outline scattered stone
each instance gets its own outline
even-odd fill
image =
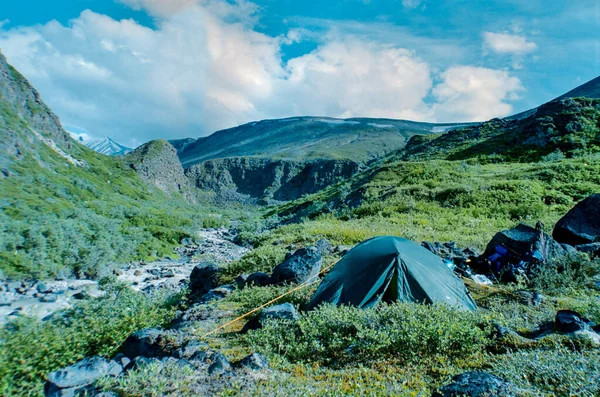
[[[315,243],[315,246],[319,252],[322,256],[330,255],[333,251],[334,249],[332,245],[329,240],[325,239],[321,239]]]
[[[240,332],[245,333],[251,330],[261,329],[267,321],[274,320],[290,320],[295,321],[299,319],[298,313],[294,306],[290,303],[285,303],[277,305],[262,310],[262,312],[256,317],[248,321]]]
[[[236,288],[232,285],[224,285],[211,290],[207,293],[201,297],[200,302],[206,302],[215,301],[223,299],[231,294]]]
[[[134,274],[134,276],[138,277],[143,275],[143,273],[140,269],[136,269],[133,274]]]
[[[310,280],[315,280],[321,270],[323,260],[322,259],[322,255],[316,247],[307,247],[297,251],[287,260],[275,267],[271,277],[271,283],[274,284],[285,282],[296,283],[303,283]]]
[[[73,298],[77,300],[82,300],[89,299],[90,297],[88,293],[84,291],[80,291],[72,295]]]
[[[128,366],[128,365],[131,361],[126,355],[122,353],[118,353],[113,359],[113,361],[117,362],[119,364],[124,368]]]
[[[135,357],[124,369],[124,371],[128,372],[134,370],[147,366],[151,364],[155,364],[161,366],[163,365],[160,359],[140,356],[139,357]]]
[[[178,358],[190,358],[196,356],[197,353],[202,351],[202,352],[208,349],[208,344],[204,343],[194,340],[188,342],[185,346],[175,351],[173,357]]]
[[[525,290],[515,291],[515,295],[523,305],[532,306],[536,307],[540,305],[546,301],[546,297],[538,292]]]
[[[243,289],[246,285],[249,275],[245,274],[242,274],[240,275],[234,279],[234,282],[238,289]]]
[[[212,289],[218,286],[221,274],[221,270],[216,264],[205,262],[197,265],[192,271],[190,278],[190,291],[195,294],[203,295]]]
[[[590,328],[587,321],[578,313],[574,311],[568,310],[561,310],[557,312],[555,319],[555,327],[556,331],[564,333],[572,333],[577,331],[586,330]]]
[[[585,253],[592,254],[592,256],[596,256],[600,255],[600,242],[595,242],[597,243],[592,243],[579,245],[575,246],[575,249],[580,252]]]
[[[15,299],[13,295],[8,293],[4,293],[0,295],[0,307],[5,306],[9,306],[13,303]]]
[[[237,365],[238,366],[252,370],[256,370],[260,371],[263,370],[267,371],[271,369],[267,359],[262,354],[258,353],[252,353],[241,360]]]
[[[250,274],[247,278],[245,285],[248,286],[267,286],[271,284],[271,277],[265,273],[263,272],[257,272]]]
[[[211,358],[212,362],[208,369],[208,375],[214,376],[221,375],[231,370],[231,365],[224,355],[220,353],[214,353]]]
[[[163,270],[162,277],[169,278],[175,277],[175,273],[173,269],[168,269],[164,271]]]
[[[589,243],[600,242],[600,194],[594,194],[579,203],[557,222],[553,232],[553,236],[557,241],[575,246]]]
[[[148,357],[164,356],[164,339],[162,330],[155,328],[148,328],[136,332],[129,336],[121,347],[122,352],[129,358],[135,358],[139,356]]]
[[[460,374],[452,378],[452,383],[442,387],[440,391],[435,391],[431,397],[516,397],[515,387],[511,384],[500,378],[484,372],[477,371],[473,371]]]
[[[96,357],[86,358],[79,362],[70,366],[54,372],[48,375],[44,390],[46,397],[53,397],[73,395],[87,389],[98,379],[102,377],[109,376],[117,377],[124,370],[117,362],[107,360],[101,357],[95,356]]]
[[[36,286],[36,290],[40,293],[46,293],[50,292],[50,289],[45,285],[47,284],[42,283],[38,283]]]
[[[473,274],[470,278],[478,284],[487,286],[491,286],[494,284],[493,283],[487,276],[479,274]]]
[[[53,303],[57,301],[58,299],[59,298],[55,295],[49,294],[50,295],[46,295],[41,298],[40,301],[46,303]]]

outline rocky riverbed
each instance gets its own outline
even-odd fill
[[[175,252],[177,259],[169,258],[149,263],[140,262],[128,264],[115,271],[118,279],[129,284],[136,290],[146,292],[163,288],[180,289],[185,286],[195,265],[200,262],[209,260],[219,264],[224,264],[241,258],[250,249],[238,245],[233,242],[235,235],[226,228],[218,229],[201,229],[195,239],[184,239]],[[36,316],[43,319],[57,311],[69,308],[78,300],[101,296],[104,292],[99,289],[97,280],[75,279],[34,280],[22,281],[0,280],[0,324],[4,324],[11,319],[20,316]]]

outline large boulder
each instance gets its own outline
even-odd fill
[[[163,357],[169,355],[185,343],[182,335],[174,331],[166,331],[155,328],[147,328],[136,332],[128,337],[121,347],[121,352],[131,359],[139,356],[148,357]]]
[[[461,373],[452,378],[452,383],[442,387],[439,391],[435,391],[431,397],[512,397],[516,396],[515,387],[511,384],[496,376],[483,372],[477,371]]]
[[[496,234],[488,244],[482,257],[489,261],[490,269],[476,269],[477,263],[473,264],[474,270],[481,272],[486,270],[497,276],[503,276],[507,281],[511,281],[517,271],[522,271],[530,275],[539,263],[543,265],[563,259],[567,255],[567,251],[557,242],[541,230],[541,225],[535,228],[522,224],[520,224],[512,229],[502,231]]]
[[[44,389],[45,397],[73,396],[92,389],[92,384],[98,379],[102,377],[109,376],[115,377],[121,374],[123,370],[122,366],[114,361],[110,361],[102,357],[94,356],[96,357],[86,358],[72,365],[49,374]]]
[[[190,285],[189,283],[190,292],[202,296],[219,285],[222,271],[216,264],[205,262],[195,266],[190,276]]]
[[[297,251],[290,257],[282,263],[274,268],[271,278],[271,283],[275,284],[284,282],[300,284],[310,280],[315,280],[321,270],[323,260],[320,251],[315,247],[307,247]]]
[[[585,244],[600,242],[600,194],[594,194],[579,203],[567,213],[564,217],[559,220],[554,229],[553,234],[554,239],[559,242],[575,246]]]

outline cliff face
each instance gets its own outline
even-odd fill
[[[190,184],[185,175],[175,149],[170,143],[165,140],[156,140],[147,143],[139,147],[132,152],[124,156],[125,162],[138,173],[144,182],[149,185],[154,186],[168,194],[179,193],[183,194],[188,200],[193,201],[193,196],[190,191]]]
[[[0,111],[5,129],[14,131],[16,126],[22,121],[46,138],[50,139],[62,149],[71,149],[73,142],[68,134],[62,127],[58,118],[42,101],[39,94],[23,76],[18,71],[8,64],[5,57],[0,52]],[[13,123],[12,128],[7,128],[9,123]]]
[[[336,160],[322,159],[301,161],[248,157],[236,157],[221,159],[209,160],[186,169],[186,175],[199,189],[215,191],[218,198],[224,200],[257,203],[274,200],[279,201],[293,200],[307,194],[314,193],[330,185],[341,181],[352,176],[361,169],[361,164],[350,160]]]

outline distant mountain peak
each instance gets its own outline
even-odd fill
[[[117,142],[109,137],[104,137],[102,138],[95,139],[84,143],[87,147],[97,152],[105,155],[114,156],[124,155],[132,151],[132,149],[122,145]]]

